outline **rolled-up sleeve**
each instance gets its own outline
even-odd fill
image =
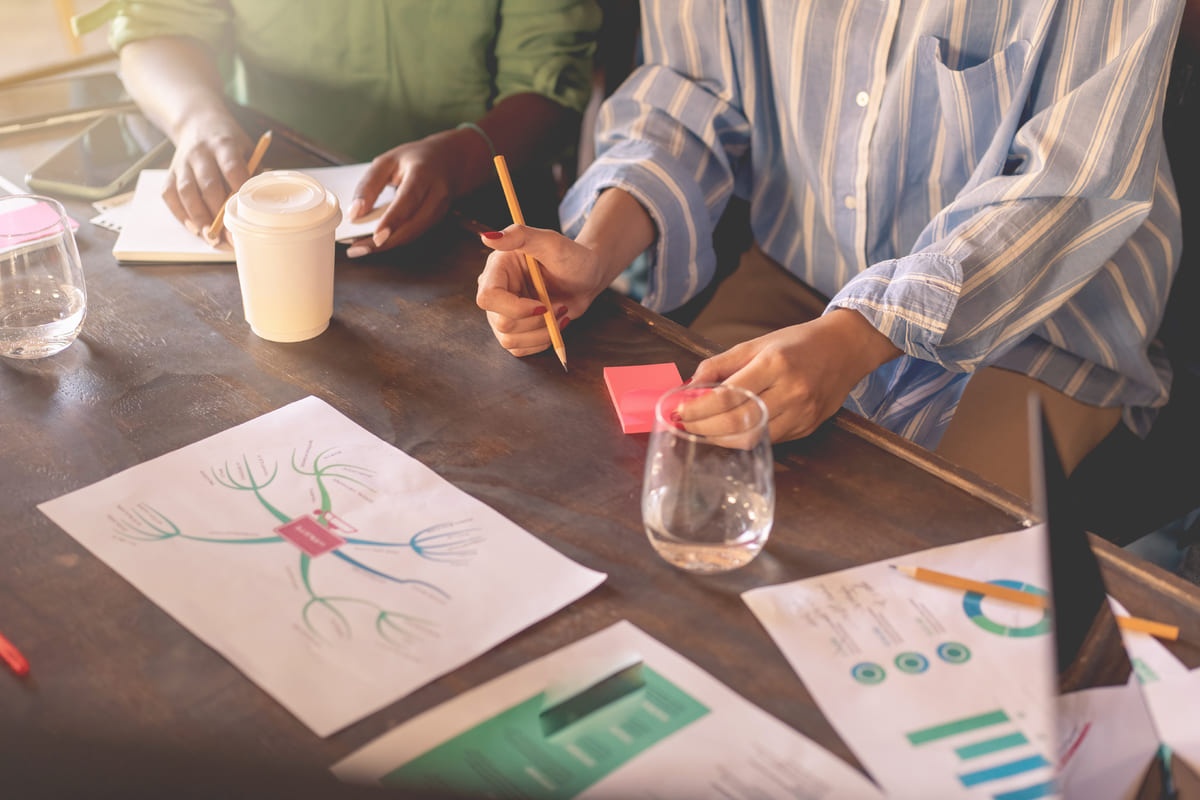
[[[654,37],[644,37],[645,65],[637,69],[603,106],[597,125],[597,159],[566,195],[560,211],[564,233],[576,236],[598,195],[609,187],[627,190],[647,209],[659,234],[650,258],[651,269],[643,305],[665,312],[684,304],[710,281],[717,265],[711,235],[736,186],[749,145],[750,127],[741,107],[735,68],[741,56],[734,49],[738,20],[727,20],[725,4],[717,0],[690,2],[685,19],[676,8],[645,4],[642,13],[660,16],[643,22],[643,29],[657,32]]]
[[[592,0],[506,0],[501,5],[501,18],[496,45],[496,74],[497,101],[511,95],[531,92],[545,96],[570,109],[582,111],[590,100],[593,57],[601,18],[600,8]]]
[[[81,32],[87,32],[106,22],[112,21],[107,38],[110,45],[116,52],[131,41],[161,36],[188,36],[216,49],[227,39],[232,16],[227,0],[110,0],[93,11],[81,16],[79,24]]]

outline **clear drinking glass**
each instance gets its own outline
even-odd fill
[[[717,573],[739,568],[754,559],[766,543],[773,523],[775,496],[772,452],[767,427],[767,408],[757,396],[742,388],[720,384],[688,384],[666,392],[656,403],[654,429],[650,437],[642,493],[642,517],[650,543],[667,562],[683,570],[699,573]]]
[[[86,310],[86,294],[82,266],[68,217],[59,201],[38,195],[0,196],[0,356],[21,359],[35,359],[55,354],[69,346],[81,329]]]

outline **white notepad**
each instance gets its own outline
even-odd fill
[[[227,243],[215,248],[202,238],[191,233],[173,215],[161,197],[167,173],[166,169],[146,169],[141,172],[129,203],[105,210],[106,227],[118,227],[119,233],[112,252],[116,261],[129,263],[220,262],[233,263],[234,251]],[[369,166],[368,162],[341,166],[310,168],[297,170],[315,178],[336,195],[344,214],[353,199],[356,185]],[[344,218],[334,234],[341,243],[372,234],[379,217],[394,195],[394,187],[387,187],[380,196],[373,211],[357,221],[351,222]]]

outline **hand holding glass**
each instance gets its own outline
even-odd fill
[[[756,395],[739,387],[721,384],[687,384],[665,393],[656,404],[654,429],[650,437],[642,494],[642,512],[645,529],[652,546],[668,563],[687,571],[702,573],[724,572],[743,566],[755,558],[766,543],[773,523],[775,494],[772,452],[768,435],[766,407]]]
[[[61,204],[51,198],[34,195],[0,196],[0,356],[21,359],[33,359],[57,354],[72,343],[81,329],[86,309],[86,294],[81,262],[69,220]]]

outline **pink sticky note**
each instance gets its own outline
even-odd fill
[[[38,232],[56,224],[60,220],[57,211],[47,203],[30,200],[27,204],[0,215],[0,234],[7,244],[14,245],[37,238]],[[68,217],[68,223],[74,231],[78,228],[78,223]]]
[[[659,397],[668,390],[681,384],[682,380],[677,367],[674,363],[653,364],[604,368],[603,373],[610,397],[616,410],[624,433],[639,433],[652,431],[654,423],[654,407]]]
[[[335,549],[344,543],[344,539],[332,531],[323,526],[313,517],[305,515],[295,518],[284,524],[274,528],[274,532],[286,539],[309,555],[315,557]]]

